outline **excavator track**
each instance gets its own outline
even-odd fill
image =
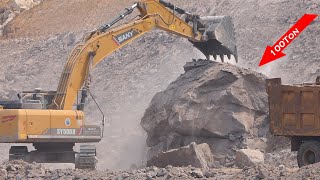
[[[27,146],[11,146],[10,150],[9,151],[9,161],[16,160],[22,160],[27,161],[27,159],[28,151]]]
[[[93,145],[80,145],[80,151],[76,156],[75,164],[75,168],[80,169],[95,169],[96,167],[97,162],[96,153],[96,147]]]

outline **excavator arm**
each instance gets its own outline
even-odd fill
[[[87,96],[87,90],[90,84],[90,73],[93,68],[110,54],[128,44],[139,37],[155,28],[158,28],[173,34],[189,39],[189,41],[209,58],[211,54],[215,59],[218,54],[222,60],[225,54],[229,59],[233,54],[237,60],[237,53],[234,38],[234,32],[230,17],[201,17],[197,15],[193,15],[180,8],[162,0],[142,0],[126,10],[120,16],[91,33],[85,40],[83,44],[78,45],[72,52],[64,68],[57,90],[56,94],[49,109],[66,110],[71,110],[76,99],[79,90],[82,90],[82,95],[81,102],[77,109],[83,111],[83,105]],[[140,13],[139,19],[117,27],[113,26],[125,17],[133,12],[137,8]],[[184,14],[187,18],[183,20],[176,15]]]

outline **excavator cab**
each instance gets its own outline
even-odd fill
[[[52,103],[52,99],[55,97],[53,96],[57,93],[54,91],[43,91],[40,89],[36,89],[33,91],[23,91],[22,94],[18,94],[18,100],[6,101],[0,101],[0,106],[2,106],[2,109],[47,109],[47,106]]]

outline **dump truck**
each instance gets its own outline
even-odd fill
[[[297,151],[297,161],[299,167],[320,162],[320,77],[318,77],[315,83],[308,83],[293,85],[283,85],[280,78],[276,78],[267,80],[267,90],[269,103],[270,127],[271,134],[277,136],[284,136],[290,138],[291,142],[291,151]]]
[[[86,35],[83,41],[73,49],[63,69],[57,89],[52,91],[46,91],[39,89],[32,91],[24,91],[18,95],[18,100],[6,101],[0,101],[0,143],[29,143],[33,145],[35,150],[29,151],[27,146],[12,145],[9,152],[9,160],[20,159],[30,162],[49,163],[75,163],[76,168],[91,169],[96,168],[96,149],[94,145],[88,144],[98,142],[102,139],[104,128],[104,116],[102,110],[97,106],[103,117],[100,125],[93,125],[86,123],[84,112],[87,96],[91,96],[90,89],[92,69],[112,53],[156,28],[187,39],[193,46],[201,51],[208,59],[220,57],[223,62],[225,56],[230,59],[233,55],[237,61],[237,49],[235,43],[235,36],[233,24],[230,16],[202,16],[192,13],[163,0],[141,0],[127,8],[120,15]],[[72,149],[76,143],[86,143],[80,146],[80,151],[76,152]],[[136,10],[139,15],[132,18],[127,17]],[[128,21],[120,24],[122,20]]]

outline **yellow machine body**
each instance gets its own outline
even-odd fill
[[[100,138],[101,132],[99,126],[86,126],[84,120],[84,114],[82,111],[66,110],[43,110],[21,109],[0,109],[0,142],[5,143],[21,143],[44,142],[96,142],[100,141],[101,137]]]

